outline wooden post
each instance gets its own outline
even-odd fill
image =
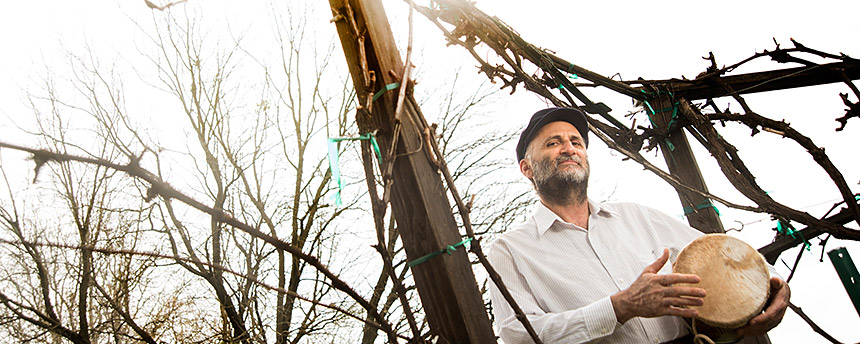
[[[398,135],[392,176],[391,207],[400,231],[407,258],[411,261],[460,242],[461,238],[441,178],[429,157],[431,150],[424,141],[423,134],[427,124],[408,88],[399,119],[400,129],[396,134],[395,106],[398,94],[394,84],[400,82],[404,65],[396,48],[386,15],[379,0],[330,0],[334,19],[357,94],[364,108],[356,118],[360,133],[375,132],[383,155],[383,166],[394,157],[385,156]],[[412,268],[413,276],[432,333],[440,336],[439,343],[496,343],[495,337],[464,246],[448,254],[441,254]]]
[[[672,79],[658,81],[664,87],[672,90],[677,99],[682,98],[689,100],[716,98],[732,95],[719,83],[714,82],[713,78],[719,78],[721,82],[729,86],[739,94],[746,94],[772,91],[842,82],[846,79],[853,80],[860,79],[860,61],[853,59],[821,65],[816,68],[812,68],[808,66],[735,75],[706,77],[692,80],[682,80]],[[636,88],[640,91],[645,88]]]
[[[708,192],[708,190],[684,132],[680,130],[668,135],[667,139],[659,144],[670,173],[683,183],[697,189]],[[689,224],[703,233],[724,233],[725,231],[718,214],[712,205],[711,200],[700,195],[683,189],[676,189]],[[676,111],[675,100],[669,94],[660,92],[658,96],[653,99],[649,99],[646,109],[650,114],[653,110],[652,121],[658,128],[665,128],[669,126]]]

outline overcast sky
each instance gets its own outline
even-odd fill
[[[700,1],[610,1],[488,0],[476,2],[480,9],[505,21],[531,43],[552,50],[569,61],[607,76],[618,73],[625,81],[641,77],[646,79],[693,78],[709,65],[702,57],[713,51],[720,65],[729,65],[764,49],[774,49],[774,38],[785,47],[791,46],[790,37],[814,49],[860,57],[860,21],[855,19],[860,10],[859,1]],[[0,10],[0,45],[5,53],[0,54],[0,141],[22,139],[11,123],[31,117],[22,101],[23,91],[46,65],[60,64],[64,59],[62,45],[75,51],[86,43],[110,61],[112,56],[135,53],[132,37],[140,36],[131,20],[148,21],[153,12],[142,1],[16,1]],[[790,141],[765,132],[751,138],[748,130],[729,127],[720,132],[736,145],[760,183],[777,200],[820,217],[839,197],[836,189],[806,153]],[[842,84],[747,96],[752,108],[766,117],[786,121],[824,147],[854,191],[860,190],[860,165],[856,161],[857,139],[860,135],[860,118],[849,121],[847,130],[837,133],[834,119],[845,114],[838,92],[851,92]],[[792,285],[794,303],[803,308],[818,324],[841,341],[857,343],[860,320],[829,261],[817,262],[822,249],[814,239],[811,253],[806,254]],[[647,203],[676,217],[683,215],[673,190],[632,162],[625,162],[601,145],[592,145],[589,150],[593,168],[592,195],[610,195],[613,200]],[[416,15],[416,62],[421,75],[445,77],[461,66],[463,78],[482,79],[461,47],[446,47],[440,33]],[[206,6],[207,19],[232,25],[234,30],[254,31],[257,22],[266,18],[266,2],[212,1],[189,0],[188,6]],[[765,215],[736,212],[719,205],[726,229],[746,224],[743,232],[734,234],[759,247],[771,240],[773,223]],[[543,106],[541,100],[521,89],[516,94],[502,98],[498,108],[513,127],[521,127],[514,114],[523,120]],[[771,335],[774,342],[812,343],[825,341],[790,311],[785,320]],[[750,205],[727,185],[705,150],[697,147],[698,158],[712,193]],[[617,118],[635,109],[628,99],[605,92],[585,90],[590,99],[607,103]],[[400,1],[386,0],[390,18],[398,25],[403,23],[407,15]],[[790,67],[764,61],[739,69],[738,73]],[[831,240],[825,250],[845,245],[860,262],[860,245]],[[333,35],[326,11],[321,11],[316,23]],[[406,42],[405,26],[394,26],[399,41]],[[788,251],[781,257],[791,263],[798,249]],[[659,163],[663,158],[651,152],[652,161]],[[787,269],[778,262],[779,271],[787,275]],[[741,111],[735,103],[731,109]]]

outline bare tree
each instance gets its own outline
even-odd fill
[[[145,39],[137,45],[145,62],[68,52],[71,74],[46,74],[43,89],[31,93],[31,107],[39,125],[31,131],[41,149],[1,145],[33,154],[35,185],[13,179],[0,203],[3,258],[16,263],[0,269],[1,330],[24,342],[237,342],[248,343],[353,342],[360,332],[364,343],[377,342],[380,329],[389,342],[409,337],[404,306],[415,312],[423,333],[427,330],[394,220],[388,218],[381,247],[392,254],[396,281],[405,285],[405,291],[398,291],[377,261],[348,261],[372,250],[348,244],[350,231],[373,231],[362,190],[345,192],[345,205],[336,208],[329,199],[336,191],[323,150],[327,137],[351,136],[355,95],[330,59],[334,48],[331,37],[318,38],[308,19],[317,15],[310,7],[292,6],[271,11],[275,25],[271,30],[275,55],[262,54],[246,45],[242,33],[233,38],[210,34],[199,14],[188,3],[153,13],[151,23],[136,23]],[[494,133],[472,141],[460,133],[487,123],[472,117],[493,94],[486,86],[461,98],[457,82],[452,82],[436,112],[439,146],[457,169],[454,177],[474,200],[469,207],[480,234],[489,236],[513,222],[522,213],[526,190],[510,192],[507,182],[485,177],[510,155],[496,151],[513,133]],[[175,119],[169,122],[130,106],[145,97]],[[358,164],[358,145],[340,144],[345,164]],[[360,269],[369,279],[354,288],[338,277]],[[500,207],[493,201],[501,197],[513,200]],[[178,139],[158,134],[182,132]]]
[[[332,208],[327,199],[333,190],[329,182],[331,175],[324,158],[312,157],[308,148],[330,136],[344,135],[347,129],[345,115],[351,109],[352,99],[343,82],[333,87],[325,84],[327,75],[333,72],[327,64],[331,46],[319,48],[310,33],[303,13],[288,13],[284,16],[275,15],[274,40],[280,49],[279,60],[273,63],[248,55],[243,58],[255,62],[244,65],[236,61],[245,51],[240,37],[227,51],[208,54],[203,35],[192,30],[193,22],[180,22],[170,15],[162,23],[162,29],[153,39],[158,52],[151,59],[164,85],[178,100],[197,143],[195,150],[205,159],[196,162],[199,185],[216,209],[222,209],[302,251],[324,253],[336,227],[335,218],[351,207]],[[306,307],[299,305],[297,295],[306,293],[313,300],[324,300],[333,290],[300,259],[265,245],[259,240],[238,235],[213,218],[205,236],[198,236],[199,224],[182,220],[170,203],[165,202],[166,226],[174,254],[196,256],[201,263],[185,268],[209,283],[223,309],[222,320],[232,333],[222,335],[238,341],[265,341],[271,327],[277,343],[297,342],[307,336],[322,333],[325,324],[341,321],[343,316],[320,309],[313,303]],[[267,295],[261,295],[256,285],[240,278],[225,278],[221,270],[204,267],[203,262],[218,266],[228,266],[249,276],[272,276],[266,272],[272,267],[278,289],[273,309],[260,309]],[[262,85],[254,93],[243,91],[240,84],[246,81],[234,76],[238,68],[254,70]],[[240,105],[246,96],[253,100],[254,106]]]
[[[83,166],[67,163],[45,165],[45,161],[36,161],[35,178],[41,182],[25,191],[14,192],[3,168],[8,196],[0,206],[0,225],[6,238],[21,243],[4,251],[7,259],[16,263],[4,267],[0,300],[5,307],[3,312],[25,322],[4,328],[11,337],[23,341],[57,341],[61,338],[76,343],[89,343],[103,338],[121,342],[131,339],[154,343],[146,324],[137,324],[131,315],[138,311],[150,312],[158,308],[135,303],[132,295],[149,286],[154,260],[128,256],[101,257],[82,247],[101,246],[115,249],[140,248],[146,236],[142,229],[148,208],[136,200],[135,184],[117,175],[117,171],[98,166]],[[117,108],[105,107],[100,98],[92,98],[88,105],[72,107],[55,100],[41,113],[37,113],[38,135],[43,145],[59,152],[74,152],[115,159],[124,154],[111,142],[114,138],[109,131],[101,131],[84,146],[70,143],[78,134],[69,115],[74,112],[91,114],[95,120],[111,121],[117,114]],[[83,70],[75,78],[81,93],[94,92],[101,84],[101,80],[87,77]],[[82,249],[67,250],[38,246],[37,242],[58,242],[73,243]],[[56,94],[53,82],[45,82],[45,89],[49,95]],[[34,105],[41,100],[36,97],[30,97]],[[15,276],[32,276],[24,279]]]
[[[67,81],[78,91],[75,100],[49,85],[43,95],[33,96],[33,109],[37,112],[48,106],[36,132],[53,152],[82,154],[106,161],[133,160],[135,165],[152,167],[161,178],[176,177],[177,162],[188,168],[191,192],[223,211],[291,245],[295,250],[314,253],[328,261],[337,239],[337,217],[355,204],[332,208],[328,199],[333,190],[325,157],[310,149],[317,142],[324,147],[325,137],[346,135],[346,117],[354,100],[344,82],[326,83],[332,71],[327,62],[332,46],[318,47],[300,14],[277,15],[274,42],[281,47],[280,62],[257,59],[235,39],[225,51],[201,31],[198,20],[165,12],[153,14],[154,31],[143,48],[152,67],[134,66],[138,73],[154,68],[159,79],[145,81],[170,93],[180,106],[171,111],[183,114],[191,142],[184,154],[171,143],[157,142],[142,134],[154,128],[143,125],[133,112],[125,112],[124,83],[92,57],[69,56],[75,75]],[[292,254],[235,230],[217,218],[189,214],[187,207],[168,198],[153,198],[152,189],[127,181],[115,187],[116,171],[97,165],[80,168],[68,162],[44,165],[43,161],[37,163],[41,181],[57,182],[71,217],[60,217],[58,227],[65,219],[77,229],[78,259],[62,264],[40,252],[47,250],[54,255],[66,255],[69,249],[43,249],[36,243],[69,242],[66,238],[34,236],[22,230],[13,192],[3,209],[5,227],[37,268],[44,296],[40,308],[3,297],[13,323],[26,318],[45,333],[54,333],[77,342],[92,342],[102,333],[111,333],[115,342],[126,342],[129,338],[192,341],[219,338],[224,341],[267,342],[267,336],[280,343],[304,341],[313,335],[335,338],[331,328],[344,320],[344,313],[318,305],[344,302],[323,274]],[[173,262],[157,269],[176,278],[159,289],[136,285],[149,272],[140,266],[165,265],[164,259],[143,259],[129,255],[105,260],[84,247],[163,251]],[[132,227],[136,236],[115,232],[125,246],[103,240],[101,212],[127,210],[141,224]],[[88,130],[102,139],[93,145],[99,149],[82,149],[82,143],[91,144],[88,138],[64,134],[71,113],[86,114],[92,121]],[[71,303],[68,290],[54,291],[52,284],[67,285],[66,270],[73,271],[79,297]],[[179,309],[198,314],[196,326],[175,315]],[[61,322],[69,317],[55,311],[57,302],[76,315],[70,325]],[[136,314],[128,305],[156,300],[146,312]],[[111,273],[116,284],[96,281],[94,270]],[[193,302],[180,301],[202,290],[210,292],[216,307],[199,294]],[[15,325],[20,338],[37,337],[39,332]],[[274,279],[276,297],[259,284]],[[254,71],[255,82],[233,73]],[[170,297],[179,288],[192,294]],[[139,316],[151,322],[138,326]],[[112,196],[123,191],[125,199]],[[224,269],[239,273],[225,275]],[[49,227],[38,230],[51,234]]]

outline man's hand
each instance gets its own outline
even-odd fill
[[[770,280],[770,297],[767,304],[768,304],[764,312],[754,317],[744,326],[737,329],[738,334],[746,336],[755,336],[764,334],[778,325],[781,321],[789,304],[790,296],[790,290],[787,283],[778,277],[772,277]]]
[[[697,275],[683,274],[670,274],[662,275],[656,274],[669,259],[669,249],[664,249],[663,255],[650,265],[645,268],[642,273],[630,287],[615,294],[610,297],[618,322],[623,323],[633,317],[656,317],[666,315],[671,315],[685,317],[694,317],[699,314],[696,310],[684,308],[681,306],[701,306],[706,292],[701,288],[673,286],[677,283],[699,283],[700,279]]]

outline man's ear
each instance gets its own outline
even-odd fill
[[[521,173],[527,178],[531,180],[534,176],[532,167],[527,159],[523,158],[525,159],[520,160],[519,165]]]

